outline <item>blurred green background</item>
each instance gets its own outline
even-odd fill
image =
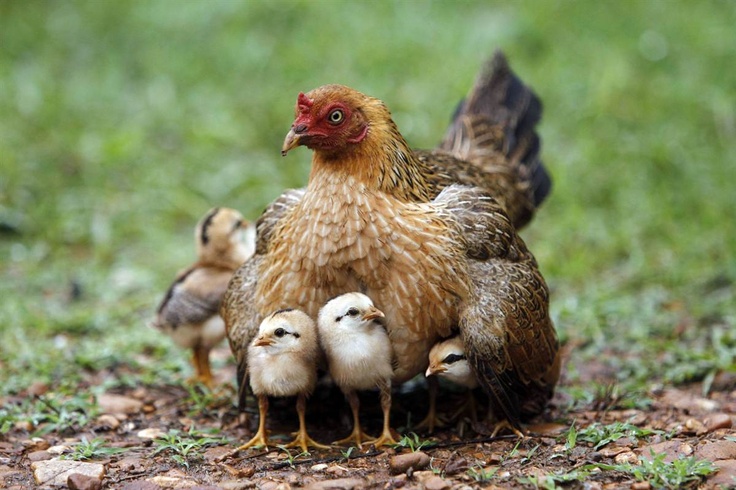
[[[568,383],[575,380],[577,366],[596,355],[620,371],[621,382],[660,380],[677,382],[706,377],[734,366],[736,251],[736,3],[728,1],[477,2],[379,1],[5,1],[0,7],[0,394],[21,393],[32,381],[53,382],[59,389],[75,390],[86,371],[110,370],[109,385],[167,381],[185,376],[188,356],[145,325],[176,272],[194,260],[193,228],[198,218],[214,205],[235,207],[252,219],[283,189],[305,184],[311,155],[303,148],[282,159],[279,147],[291,123],[296,94],[326,83],[343,83],[385,100],[408,141],[416,147],[432,147],[440,140],[455,104],[470,87],[481,64],[497,47],[505,51],[515,72],[543,99],[543,158],[554,179],[554,191],[524,235],[552,288],[552,308],[562,339],[578,348],[568,366]],[[616,353],[641,354],[635,363]],[[133,366],[128,378],[115,368]]]

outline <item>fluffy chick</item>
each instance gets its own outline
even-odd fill
[[[268,446],[266,423],[269,396],[282,397],[297,396],[296,408],[299,420],[299,429],[295,439],[284,447],[299,447],[305,452],[309,446],[321,448],[329,447],[317,443],[308,436],[305,423],[306,398],[314,391],[317,380],[317,369],[321,356],[317,335],[317,328],[313,320],[301,310],[286,309],[277,311],[270,315],[261,323],[258,333],[248,347],[247,356],[250,385],[258,400],[260,417],[258,431],[250,441],[235,450],[237,451],[255,446]]]
[[[219,307],[233,273],[255,252],[255,229],[238,211],[228,208],[213,208],[200,220],[195,229],[195,239],[198,258],[197,262],[179,274],[167,291],[157,310],[153,325],[170,336],[180,347],[193,349],[193,363],[196,373],[194,380],[211,386],[213,382],[208,353],[225,337],[225,325],[219,314]]]
[[[461,338],[457,336],[437,343],[433,346],[429,354],[429,366],[424,375],[431,379],[442,378],[463,387],[468,388],[468,401],[456,415],[460,414],[466,408],[470,410],[472,423],[477,424],[477,417],[475,409],[475,401],[471,391],[479,386],[478,380],[473,372],[465,354],[465,350]],[[430,404],[428,417],[436,417],[436,407],[437,389],[430,388]]]
[[[347,293],[328,301],[320,311],[318,319],[318,326],[320,343],[327,358],[330,375],[346,396],[351,407],[353,418],[353,428],[351,434],[346,438],[336,442],[336,444],[347,444],[353,441],[359,447],[364,443],[378,446],[396,443],[390,431],[391,381],[393,376],[392,351],[390,340],[383,324],[384,316],[383,312],[376,308],[369,297],[360,293]],[[383,432],[378,438],[367,441],[359,420],[359,399],[356,391],[378,388],[380,392],[381,405],[383,412]]]

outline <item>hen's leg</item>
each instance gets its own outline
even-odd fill
[[[435,427],[443,427],[446,422],[437,415],[436,407],[437,397],[439,390],[439,382],[436,376],[427,377],[429,401],[429,409],[425,418],[414,427],[420,429],[426,429],[429,434],[433,433]]]

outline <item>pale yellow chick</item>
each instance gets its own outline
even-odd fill
[[[269,396],[280,397],[297,396],[296,408],[299,420],[299,428],[296,438],[284,447],[299,447],[305,452],[309,446],[320,448],[329,448],[312,440],[307,434],[305,420],[306,399],[314,390],[317,380],[317,368],[321,358],[315,322],[301,310],[284,309],[267,316],[260,325],[258,333],[250,344],[247,351],[248,374],[251,388],[258,400],[260,417],[258,431],[250,441],[235,450],[237,451],[255,446],[267,446],[269,442],[266,429]]]
[[[328,301],[320,311],[318,319],[318,326],[320,343],[327,358],[330,375],[346,396],[351,407],[353,418],[353,428],[350,436],[336,443],[343,444],[354,442],[360,447],[363,443],[378,446],[396,443],[390,431],[391,384],[393,374],[393,355],[390,340],[384,325],[384,314],[376,308],[369,297],[360,293],[347,293]],[[383,415],[383,432],[377,439],[365,441],[366,436],[361,427],[359,420],[359,399],[356,391],[379,388]]]
[[[219,307],[233,273],[255,251],[255,230],[238,211],[227,208],[213,208],[201,219],[194,230],[198,258],[197,262],[179,274],[160,304],[153,325],[170,336],[180,347],[193,349],[193,362],[196,373],[195,379],[211,387],[213,381],[208,354],[225,336],[225,325],[219,314]]]

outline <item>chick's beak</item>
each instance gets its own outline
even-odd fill
[[[269,346],[273,344],[273,340],[269,337],[259,337],[254,344],[256,346]]]
[[[442,365],[436,366],[438,365],[430,364],[425,373],[425,377],[428,377],[432,375],[438,375],[445,372],[446,368]]]
[[[295,123],[287,134],[283,143],[281,152],[282,156],[286,156],[287,153],[301,144],[301,137],[305,132],[307,128],[305,124],[301,124],[297,125]]]
[[[385,316],[383,312],[374,307],[370,307],[367,311],[363,317],[363,320],[366,321],[373,320],[379,318],[384,318]]]

